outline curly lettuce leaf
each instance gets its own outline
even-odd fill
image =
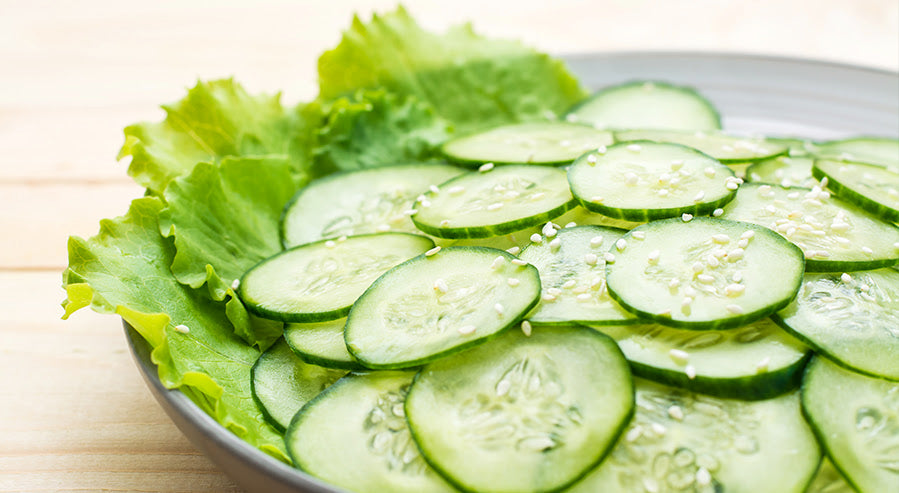
[[[152,346],[152,361],[158,365],[159,378],[167,388],[183,388],[189,396],[225,427],[254,446],[275,457],[288,462],[281,435],[266,422],[251,393],[251,367],[261,353],[235,336],[222,302],[212,300],[201,291],[182,284],[168,271],[176,253],[172,241],[160,235],[158,218],[164,203],[158,197],[149,197],[134,200],[126,216],[111,220],[102,220],[99,234],[90,239],[69,238],[69,266],[62,276],[68,299],[63,304],[66,318],[81,307],[90,306],[97,312],[119,315],[136,329]],[[189,333],[182,333],[174,328],[178,325],[189,327]]]
[[[326,123],[319,131],[313,159],[315,175],[323,175],[336,171],[354,170],[404,162],[423,161],[440,157],[439,146],[450,136],[450,124],[436,115],[430,105],[419,100],[414,96],[403,97],[381,90],[361,90],[348,97],[340,98],[330,104]]]
[[[307,165],[310,148],[309,136],[321,122],[315,104],[295,110],[283,108],[277,95],[250,95],[235,81],[228,79],[208,82],[198,82],[180,102],[162,106],[167,115],[164,121],[156,123],[139,123],[125,128],[126,140],[119,153],[119,159],[129,155],[133,158],[127,172],[136,182],[157,194],[161,193],[170,181],[179,176],[188,174],[198,162],[216,162],[228,156],[260,156],[274,154],[289,157],[296,172],[301,173]]]
[[[323,54],[318,63],[321,99],[328,100],[343,96],[361,88],[384,88],[401,96],[412,95],[433,106],[437,114],[453,123],[461,133],[502,124],[543,119],[560,114],[585,97],[585,91],[562,62],[514,41],[490,40],[476,35],[470,25],[458,26],[441,35],[428,32],[419,27],[403,7],[394,12],[380,16],[375,15],[368,24],[356,17],[336,48]]]

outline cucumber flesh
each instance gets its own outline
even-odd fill
[[[582,207],[607,216],[632,221],[643,221],[679,216],[685,213],[696,215],[709,214],[734,198],[737,181],[732,170],[706,155],[682,145],[637,141],[615,145],[603,151],[596,151],[578,158],[568,171],[568,180],[573,194]]]
[[[349,354],[344,339],[344,329],[346,317],[332,321],[303,324],[295,323],[286,325],[284,329],[284,338],[296,355],[308,363],[330,368],[353,370],[365,369]]]
[[[260,407],[266,420],[280,431],[284,431],[297,411],[306,403],[347,373],[346,372],[333,370],[306,363],[297,357],[283,339],[279,340],[261,355],[251,370],[251,386],[253,398]]]
[[[615,142],[638,141],[643,140],[664,143],[680,144],[698,150],[722,163],[742,163],[768,159],[787,153],[789,149],[786,145],[757,138],[733,136],[721,133],[650,130],[623,130],[615,133]]]
[[[566,118],[570,121],[590,124],[600,128],[615,128],[619,129],[640,128],[693,130],[716,130],[721,128],[720,116],[712,104],[704,97],[692,88],[654,81],[636,81],[605,88],[579,104],[569,112]]]
[[[716,398],[658,385],[637,379],[636,415],[611,454],[597,469],[568,491],[573,493],[695,492],[702,493],[802,493],[814,474],[822,457],[814,436],[800,414],[798,395],[794,393],[767,400],[751,402]]]
[[[512,331],[492,343],[428,364],[416,378],[406,402],[406,412],[412,433],[427,461],[451,482],[464,491],[519,492],[539,492],[558,491],[595,467],[611,447],[628,421],[633,411],[633,390],[626,362],[614,342],[606,336],[579,326],[542,327],[529,337],[518,331]]]
[[[622,308],[610,297],[606,288],[604,252],[623,235],[626,231],[596,226],[579,226],[557,230],[550,225],[538,243],[532,243],[521,252],[520,258],[534,265],[540,273],[542,291],[540,303],[528,317],[529,322],[536,324],[548,324],[572,322],[599,324],[619,324],[637,321],[636,317]]]
[[[468,173],[441,184],[437,190],[425,193],[415,205],[415,214],[411,216],[412,220],[421,231],[442,238],[484,238],[519,231],[545,222],[561,215],[575,205],[564,170],[550,167],[522,165],[506,165],[483,171]]]
[[[350,312],[345,329],[346,344],[351,354],[363,365],[373,369],[414,367],[440,357],[490,340],[519,322],[537,303],[540,293],[540,279],[536,268],[530,264],[516,265],[520,260],[505,251],[480,247],[449,247],[431,255],[421,255],[398,266],[380,277],[357,301]]]
[[[769,230],[753,224],[698,217],[685,222],[681,219],[671,219],[651,222],[630,231],[610,249],[606,269],[607,284],[611,295],[625,308],[640,317],[668,326],[694,330],[735,328],[763,318],[787,305],[800,287],[804,265],[801,250]]]
[[[823,181],[826,176],[828,182],[828,186],[835,194],[843,199],[860,207],[873,215],[890,222],[899,222],[899,167],[886,167],[864,163],[846,162],[826,160],[816,160],[812,169],[812,174],[818,179]]]
[[[802,394],[803,411],[831,460],[847,480],[860,492],[871,493],[899,491],[899,383],[865,376],[841,368],[825,359],[815,358],[810,364],[803,381]]]
[[[767,399],[798,388],[804,366],[811,354],[806,347],[784,332],[769,317],[740,328],[718,331],[696,331],[676,329],[655,324],[620,326],[593,327],[615,339],[637,376],[669,385],[720,397],[750,400]]]
[[[746,171],[746,179],[752,182],[774,184],[784,187],[791,187],[796,186],[810,188],[820,184],[812,175],[811,170],[814,160],[810,157],[779,156],[775,158],[754,163]]]
[[[805,493],[856,493],[856,491],[845,479],[839,471],[835,468],[830,460],[825,457],[815,477],[809,486]]]
[[[452,162],[477,166],[489,162],[500,164],[525,163],[530,164],[557,165],[569,163],[588,150],[612,144],[612,133],[589,126],[560,122],[539,122],[537,123],[524,123],[501,126],[475,134],[451,140],[443,145],[442,150],[446,158]]]
[[[739,188],[736,198],[724,208],[722,218],[755,223],[777,232],[801,248],[806,258],[806,269],[810,272],[846,272],[891,266],[899,262],[899,228],[875,217],[853,205],[834,197],[817,187],[810,190],[797,187],[787,188],[769,185],[746,183]]]
[[[392,267],[433,247],[433,242],[426,237],[405,233],[380,233],[350,237],[341,241],[329,240],[306,244],[281,252],[259,263],[244,274],[239,283],[238,294],[250,312],[260,317],[287,322],[318,322],[338,319],[345,316],[354,302],[375,279]]]
[[[815,144],[812,152],[819,158],[839,160],[864,162],[895,167],[899,166],[899,139],[892,138],[860,137]]]
[[[774,316],[775,320],[818,352],[841,365],[862,373],[899,381],[899,272],[891,268],[847,273],[807,274],[795,301]]]
[[[281,218],[281,233],[283,245],[287,248],[324,239],[390,231],[417,233],[417,229],[409,218],[416,197],[433,185],[437,185],[464,172],[462,168],[440,164],[408,164],[374,168],[335,174],[312,182],[298,192],[287,204]]]
[[[378,372],[366,374],[352,374],[344,377],[301,409],[291,423],[285,435],[286,448],[295,465],[310,474],[341,488],[360,493],[381,493],[386,492],[409,493],[452,492],[456,490],[449,485],[425,463],[411,437],[404,415],[404,401],[415,372]]]

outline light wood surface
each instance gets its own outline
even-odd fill
[[[160,103],[177,100],[196,79],[234,75],[252,91],[283,91],[287,103],[313,97],[316,90],[315,61],[320,52],[334,45],[354,12],[386,11],[395,4],[387,1],[141,2],[105,1],[60,2],[0,0],[0,311],[0,491],[235,491],[229,479],[192,447],[153,401],[128,353],[119,320],[83,310],[67,322],[60,321],[60,273],[66,264],[65,241],[68,235],[90,236],[96,232],[99,218],[119,215],[140,192],[114,157],[122,141],[121,128],[134,121],[161,119]],[[553,53],[638,49],[735,51],[818,58],[896,70],[899,65],[899,4],[894,0],[665,1],[623,0],[542,2],[465,0],[448,2],[405,2],[425,26],[438,29],[470,18],[479,31],[492,36],[514,37]]]

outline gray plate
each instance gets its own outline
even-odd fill
[[[722,115],[724,128],[733,132],[826,139],[865,135],[899,137],[899,74],[891,72],[859,67],[798,59],[711,53],[632,53],[590,54],[565,57],[572,69],[588,87],[596,88],[633,79],[656,79],[696,87],[714,103]],[[188,439],[246,491],[271,493],[284,492],[332,493],[341,492],[258,451],[224,429],[180,392],[165,389],[159,381],[155,367],[150,361],[148,346],[142,338],[126,324],[126,335],[136,361],[151,391],[162,407]]]

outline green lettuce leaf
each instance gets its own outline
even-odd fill
[[[126,216],[112,220],[102,220],[99,235],[88,240],[69,238],[69,266],[62,276],[68,299],[63,304],[66,318],[81,307],[90,306],[97,312],[118,314],[136,329],[152,346],[152,359],[158,366],[160,379],[167,388],[181,388],[221,424],[252,445],[277,458],[288,462],[281,435],[266,422],[251,393],[250,370],[260,353],[235,336],[225,312],[224,303],[212,300],[203,292],[182,284],[168,271],[176,253],[172,241],[159,234],[158,215],[164,204],[159,198],[149,197],[134,200]],[[174,328],[178,325],[185,325],[190,331],[184,334]]]
[[[323,175],[336,171],[353,170],[403,162],[423,161],[440,157],[439,146],[450,136],[450,124],[436,115],[430,105],[419,100],[414,96],[403,97],[381,90],[361,90],[348,97],[340,98],[330,104],[326,123],[319,131],[313,159],[315,175]]]
[[[419,27],[402,7],[395,12],[380,16],[374,15],[370,23],[364,23],[357,17],[336,48],[323,54],[319,60],[320,99],[328,100],[343,96],[361,88],[384,88],[401,96],[412,95],[433,106],[437,114],[453,123],[458,131],[463,133],[500,124],[556,117],[587,95],[563,63],[514,41],[489,40],[475,34],[470,25],[458,26],[441,35],[428,32]]]
[[[295,171],[301,173],[308,164],[308,156],[311,151],[310,136],[319,125],[321,117],[315,104],[294,109],[284,109],[279,100],[279,95],[250,95],[238,84],[229,79],[198,83],[183,100],[171,105],[163,105],[167,119],[158,123],[139,123],[125,128],[126,140],[119,154],[119,159],[129,155],[132,159],[128,172],[137,183],[159,195],[173,178],[189,173],[198,162],[214,162],[228,156],[260,156],[272,154],[290,156]]]

